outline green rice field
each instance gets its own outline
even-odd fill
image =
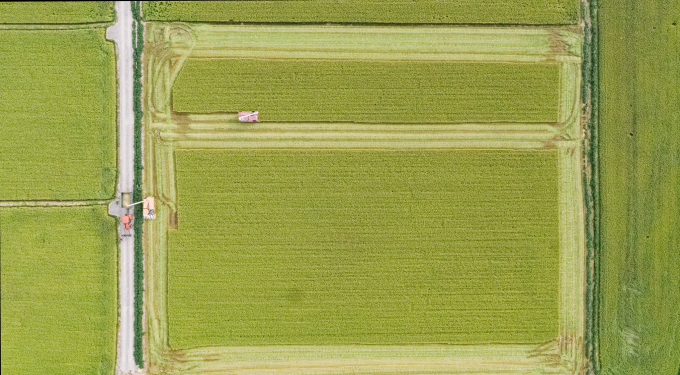
[[[449,0],[445,1],[433,0],[316,0],[312,1],[233,1],[211,2],[183,1],[143,1],[143,16],[146,21],[228,22],[324,23],[330,22],[339,23],[471,24],[578,24],[580,15],[580,0]]]
[[[558,163],[557,150],[534,151],[493,150],[395,151],[176,150],[178,201],[178,229],[168,232],[168,313],[170,346],[174,349],[222,346],[384,344],[450,343],[454,344],[507,343],[544,343],[558,336],[559,278]]]
[[[108,216],[106,206],[83,206],[79,207],[0,208],[1,324],[1,369],[4,374],[38,375],[113,374],[116,354],[117,310],[117,243],[116,220]]]
[[[601,375],[641,375],[645,374],[676,375],[680,370],[680,101],[678,65],[680,53],[680,3],[652,0],[622,4],[602,1],[599,9],[600,25],[600,95],[601,111],[599,136],[601,211],[600,305],[599,340]]]
[[[0,30],[0,137],[0,200],[69,200],[106,199],[113,196],[117,174],[116,163],[116,63],[113,43],[105,42],[105,29],[72,30]]]
[[[53,2],[0,2],[0,24],[4,23],[11,24],[58,24],[81,23],[113,22],[115,18],[114,1],[85,1],[81,2],[69,1],[55,1]]]
[[[527,64],[427,61],[387,61],[315,60],[297,61],[281,59],[215,59],[189,58],[180,72],[173,87],[173,110],[180,112],[205,113],[259,110],[261,121],[344,121],[390,123],[526,122],[558,122],[560,64]]]

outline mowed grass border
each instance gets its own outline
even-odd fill
[[[561,111],[562,124],[517,125],[506,129],[492,124],[473,124],[452,126],[434,137],[441,137],[437,142],[427,139],[406,141],[391,138],[414,136],[411,132],[396,125],[383,132],[376,132],[367,124],[357,124],[347,132],[356,136],[355,141],[348,141],[340,128],[348,124],[294,124],[291,129],[280,123],[253,129],[244,128],[231,114],[181,116],[168,110],[169,101],[163,99],[187,54],[174,52],[191,50],[196,42],[187,25],[180,25],[174,30],[148,22],[146,31],[156,30],[165,41],[172,35],[174,44],[164,42],[149,46],[144,59],[145,83],[145,194],[158,197],[157,220],[145,222],[145,246],[147,250],[146,289],[149,348],[148,364],[150,373],[165,371],[190,374],[202,371],[282,371],[287,368],[291,373],[356,371],[358,367],[342,367],[360,363],[365,370],[402,363],[401,370],[422,368],[429,362],[431,372],[468,373],[476,369],[482,371],[506,367],[508,373],[526,373],[530,368],[547,373],[577,373],[583,364],[583,285],[585,245],[583,235],[583,217],[581,175],[580,63],[571,62],[571,84],[562,84],[562,89],[570,93],[566,111]],[[201,348],[181,351],[173,350],[168,346],[167,295],[167,232],[176,222],[174,162],[174,151],[178,149],[217,148],[361,148],[366,147],[378,149],[427,148],[557,148],[560,155],[560,203],[561,207],[560,228],[561,275],[568,275],[560,280],[563,288],[573,288],[561,291],[560,334],[555,340],[539,346],[473,346],[439,347],[440,355],[413,347],[376,347],[371,358],[367,358],[366,347],[307,347]],[[266,355],[280,349],[278,362]],[[292,139],[282,143],[280,137],[293,131]],[[431,361],[437,356],[449,358],[443,362]],[[327,361],[333,358],[345,358],[339,362]],[[251,142],[243,142],[243,136],[251,137]],[[335,141],[327,142],[324,138],[329,136]],[[421,125],[426,134],[428,125]],[[234,361],[249,362],[235,365]]]

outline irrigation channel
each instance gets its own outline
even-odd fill
[[[134,125],[133,102],[133,55],[132,34],[133,20],[130,1],[117,1],[115,5],[117,16],[117,22],[111,27],[107,29],[107,38],[116,42],[118,82],[119,156],[119,169],[118,198],[109,205],[109,213],[120,217],[128,213],[128,209],[123,208],[121,202],[121,193],[132,192],[134,175]],[[133,354],[134,332],[134,230],[129,228],[129,236],[123,236],[125,232],[122,222],[119,227],[119,232],[121,236],[120,247],[119,301],[120,305],[116,374],[132,374],[140,371],[135,363]]]

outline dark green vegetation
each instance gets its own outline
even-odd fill
[[[559,294],[557,153],[553,151],[465,150],[443,151],[176,151],[179,227],[169,234],[168,273],[168,310],[170,344],[174,349],[214,346],[284,344],[322,345],[360,343],[383,344],[448,343],[538,343],[554,339],[558,333],[558,310]]]
[[[239,22],[326,23],[389,23],[466,24],[577,24],[579,20],[579,11],[580,1],[576,0],[424,0],[345,0],[277,1],[233,1],[211,2],[181,1],[174,2],[164,1],[143,1],[143,13],[145,21],[231,22]]]
[[[86,1],[82,2],[68,1],[55,1],[53,2],[0,2],[0,23],[13,24],[57,24],[80,23],[93,23],[114,22],[115,16],[114,1]]]
[[[132,1],[131,8],[134,20],[133,27],[133,39],[135,39],[133,55],[133,96],[134,126],[134,174],[133,201],[138,202],[143,200],[142,179],[143,168],[142,163],[142,121],[143,113],[141,99],[142,101],[142,66],[141,59],[144,42],[144,31],[140,15],[140,1]],[[133,225],[135,233],[134,241],[134,291],[135,295],[134,306],[134,357],[136,365],[140,368],[144,368],[143,351],[143,336],[144,332],[143,317],[144,271],[143,260],[144,256],[143,243],[143,220],[135,220]],[[138,218],[143,218],[143,208],[140,204],[134,207],[134,215]]]
[[[206,113],[258,110],[262,121],[345,121],[401,123],[512,122],[557,122],[559,101],[559,64],[523,64],[422,61],[359,61],[339,60],[323,61],[309,60],[305,61],[242,59],[188,59],[173,86],[173,110],[180,112]]]
[[[116,175],[116,64],[113,44],[105,41],[104,28],[92,30],[0,30],[0,126],[0,200],[62,200],[107,199],[114,195]]]
[[[86,206],[82,207],[0,208],[1,304],[2,325],[1,330],[1,368],[3,374],[41,375],[50,374],[113,374],[116,356],[117,300],[117,243],[116,220],[108,216],[106,206]]]
[[[600,124],[599,137],[601,205],[601,299],[599,339],[601,374],[635,374],[676,375],[680,366],[680,240],[680,89],[680,4],[676,1],[647,0],[622,2],[602,1],[599,9],[600,25]]]
[[[584,228],[586,251],[585,257],[586,273],[585,300],[584,353],[586,361],[584,366],[587,374],[593,375],[599,367],[598,327],[599,319],[599,260],[600,248],[599,233],[600,229],[599,220],[599,209],[600,205],[599,184],[598,136],[599,120],[599,72],[597,63],[599,58],[599,28],[597,8],[597,0],[583,2],[584,30],[582,71],[581,99],[583,106],[581,111],[585,114],[590,113],[588,120],[582,123],[584,137],[582,153],[583,161],[583,179],[585,214],[584,219]]]

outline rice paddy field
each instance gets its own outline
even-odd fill
[[[680,53],[680,33],[677,25],[680,19],[680,6],[677,2],[647,1],[622,5],[603,1],[599,8],[600,22],[600,101],[601,105],[600,134],[601,228],[599,350],[601,374],[646,374],[675,375],[680,371],[680,232],[680,97],[678,90],[680,79],[677,70]]]
[[[0,200],[11,201],[40,200],[84,200],[105,199],[113,197],[116,175],[116,98],[115,53],[113,44],[105,40],[105,29],[52,30],[0,29],[0,103],[0,167]]]
[[[471,344],[488,343],[543,343],[558,335],[559,263],[557,151],[348,151],[269,151],[189,150],[176,152],[178,199],[178,230],[170,233],[168,254],[170,345],[178,349],[213,346],[274,345],[409,344],[423,343]]]
[[[81,207],[0,207],[1,306],[2,328],[0,332],[2,348],[0,366],[4,374],[42,375],[47,374],[112,374],[115,367],[117,314],[117,244],[116,220],[108,215],[106,206],[85,206]]]
[[[583,367],[585,249],[581,174],[580,71],[582,34],[571,26],[530,28],[278,25],[239,25],[148,22],[145,26],[144,79],[145,194],[157,197],[157,220],[145,222],[148,372],[161,374],[240,373],[464,373],[557,374],[578,373]],[[238,123],[236,111],[259,110],[261,123]]]
[[[72,24],[113,22],[115,17],[114,1],[86,1],[80,2],[70,1],[59,1],[55,2],[0,2],[0,24]]]
[[[263,23],[373,23],[386,24],[390,23],[409,24],[514,24],[537,25],[548,24],[553,25],[578,24],[580,15],[580,2],[576,0],[477,0],[473,1],[459,0],[440,1],[436,0],[333,0],[285,1],[229,1],[204,3],[196,1],[143,1],[143,16],[146,21],[224,22],[233,23],[250,22]]]
[[[295,121],[403,123],[510,122],[558,122],[560,64],[521,64],[437,61],[348,61],[232,59],[209,59],[191,58],[186,61],[173,86],[172,102],[174,111],[195,113],[236,112],[244,108],[259,109],[262,121]]]

